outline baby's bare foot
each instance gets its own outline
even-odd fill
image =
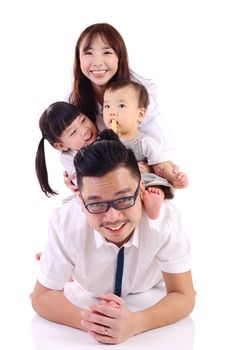
[[[164,198],[164,194],[162,190],[158,188],[154,187],[149,187],[145,189],[143,193],[143,197],[144,207],[147,214],[149,218],[154,219],[156,219],[159,215],[162,202]]]

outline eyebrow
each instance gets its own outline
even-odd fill
[[[73,126],[69,125],[65,130],[65,132],[66,134],[73,130],[76,126],[80,126],[78,125]],[[85,117],[81,114],[77,116],[76,119],[75,118],[71,124],[73,124],[74,120],[75,121],[79,124],[82,122],[80,122],[81,118]]]
[[[119,103],[125,103],[128,101],[124,99],[117,99],[116,102]],[[104,103],[109,103],[110,100],[109,99],[107,100],[108,99],[104,100]]]
[[[65,134],[67,134],[71,131],[73,131],[71,130],[75,128],[73,126],[71,127],[67,127],[66,131],[65,129]]]
[[[83,51],[93,50],[95,48],[93,46],[89,46],[88,48],[83,49]],[[103,50],[112,49],[113,51],[113,48],[109,46],[106,46],[101,48]]]
[[[115,192],[113,196],[116,196],[125,194],[129,192],[130,192],[134,191],[129,187],[127,188],[126,188],[122,190]],[[111,200],[107,200],[103,201],[101,196],[91,195],[87,197],[86,201],[93,200],[98,200],[106,202],[110,201]]]

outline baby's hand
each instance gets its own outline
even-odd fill
[[[138,162],[138,166],[141,173],[151,173],[153,172],[152,168],[145,162],[142,161]]]

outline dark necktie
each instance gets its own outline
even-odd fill
[[[124,256],[124,247],[122,247],[119,251],[117,257],[117,264],[115,280],[115,290],[114,292],[117,296],[121,296],[122,280],[123,274]]]

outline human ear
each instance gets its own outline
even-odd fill
[[[53,147],[59,150],[68,151],[69,148],[65,146],[60,142],[57,142],[53,144]]]
[[[81,202],[82,202],[82,198],[79,190],[76,191],[76,196],[78,197]]]
[[[146,109],[145,111],[145,108],[140,108],[138,117],[137,121],[139,125],[142,121],[143,121]]]
[[[140,188],[141,192],[144,192],[145,188],[144,182],[142,179],[140,182]]]
[[[76,191],[76,196],[80,201],[82,205],[82,212],[85,212],[86,208],[84,207],[82,198],[81,194],[79,190]]]
[[[143,202],[143,196],[145,189],[144,182],[145,181],[141,180],[140,185],[140,197]]]

